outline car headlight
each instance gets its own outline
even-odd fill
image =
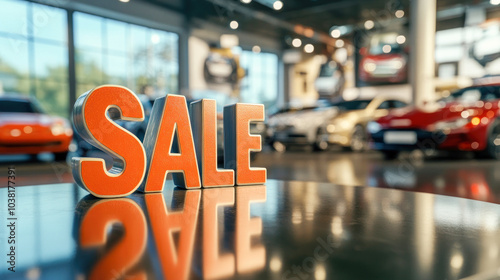
[[[441,121],[437,122],[431,126],[431,130],[451,130],[463,127],[464,126],[468,123],[469,123],[469,119],[465,118],[458,118],[458,119],[450,121]]]
[[[53,123],[50,128],[51,129],[51,133],[55,136],[60,136],[58,135],[67,134],[65,135],[70,136],[74,133],[73,132],[71,128],[68,123],[58,121],[58,122]]]
[[[365,62],[363,64],[363,69],[367,72],[372,72],[376,70],[376,65],[374,61],[372,60],[365,60]]]
[[[265,123],[259,122],[255,124],[251,127],[251,133],[255,134],[259,134],[263,133],[266,129]]]
[[[378,132],[382,129],[382,127],[378,122],[374,121],[367,123],[367,131],[372,134],[374,134]]]
[[[395,58],[391,60],[391,63],[392,67],[399,70],[400,69],[404,66],[405,62],[403,59],[399,58]]]

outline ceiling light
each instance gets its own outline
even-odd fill
[[[304,47],[304,51],[307,53],[312,53],[314,50],[314,46],[311,44],[306,44]]]
[[[332,34],[330,35],[334,38],[339,38],[341,34],[341,33],[339,29],[333,29],[330,34]]]
[[[302,43],[301,39],[297,38],[296,38],[292,40],[292,45],[295,47],[299,47],[303,44]]]
[[[396,38],[396,42],[399,44],[404,44],[406,41],[406,37],[402,35],[398,35]]]
[[[230,28],[234,30],[235,29],[237,29],[239,25],[237,21],[234,20],[230,22]]]
[[[395,16],[398,18],[402,18],[404,15],[405,14],[403,10],[398,10],[395,12]]]
[[[125,3],[127,3],[131,0],[120,0],[118,1]]]
[[[335,41],[335,46],[338,48],[342,48],[344,45],[344,41],[341,39],[339,39]]]
[[[500,4],[500,0],[490,0],[490,4],[495,5],[499,5]]]
[[[242,3],[247,4],[251,3],[253,1],[251,0],[240,0]]]
[[[279,1],[275,1],[273,4],[274,11],[275,10],[281,10],[283,7],[283,2],[278,0]]]
[[[252,51],[255,53],[260,53],[261,51],[261,50],[260,46],[256,45],[252,47]]]
[[[364,25],[365,29],[369,30],[373,28],[374,26],[374,22],[372,20],[368,20],[366,21],[365,21]]]

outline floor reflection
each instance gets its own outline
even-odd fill
[[[456,279],[491,271],[500,267],[500,206],[479,201],[377,188],[352,187],[310,182],[284,182],[271,180],[264,186],[218,188],[202,190],[184,190],[169,188],[163,193],[149,194],[137,194],[125,199],[98,200],[88,195],[77,204],[75,218],[77,249],[76,259],[81,274],[90,279],[216,279],[240,278],[261,279]],[[461,174],[455,179],[462,180],[473,175]]]
[[[380,154],[374,152],[362,153],[332,152],[328,153],[306,153],[299,151],[282,154],[273,153],[260,155],[254,164],[268,168],[268,178],[284,180],[291,180],[325,182],[349,186],[366,186],[384,188],[391,188],[461,197],[489,202],[500,203],[500,172],[495,171],[500,168],[500,162],[493,160],[476,160],[468,158],[466,153],[452,158],[448,156],[429,158],[425,160],[404,156],[398,160],[392,161],[384,161]]]

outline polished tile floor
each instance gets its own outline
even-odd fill
[[[268,168],[268,179],[325,182],[348,186],[364,186],[384,188],[391,188],[461,197],[491,202],[500,203],[500,172],[495,172],[496,168],[500,168],[500,161],[473,159],[469,154],[445,155],[423,158],[403,154],[398,160],[386,161],[377,152],[355,153],[340,151],[314,152],[301,149],[296,149],[281,153],[269,151],[260,153],[251,165]],[[64,163],[57,163],[51,162],[51,157],[42,155],[39,159],[34,161],[22,156],[0,158],[0,186],[5,186],[7,181],[7,166],[11,165],[17,168],[17,185],[34,185],[73,182],[69,166]],[[4,175],[1,171],[3,167]]]

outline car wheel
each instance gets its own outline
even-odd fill
[[[325,137],[326,134],[321,131],[323,130],[318,130],[315,143],[313,145],[314,150],[317,151],[324,151],[328,148],[329,144],[327,140],[327,137]]]
[[[68,153],[67,151],[65,152],[54,153],[55,161],[66,161],[67,155],[68,157]]]
[[[352,151],[356,152],[360,152],[365,150],[367,146],[367,136],[364,129],[361,125],[356,125],[352,134],[350,143],[350,147]]]
[[[287,148],[285,144],[281,143],[282,142],[275,141],[274,143],[273,141],[272,147],[274,150],[280,153],[281,153],[285,152]]]
[[[392,160],[397,159],[399,155],[399,151],[380,151],[383,153],[384,157],[384,159],[388,160]]]
[[[485,151],[488,156],[489,157],[495,159],[500,160],[500,122],[496,121],[492,126],[491,130],[489,131],[487,143],[487,147]]]

